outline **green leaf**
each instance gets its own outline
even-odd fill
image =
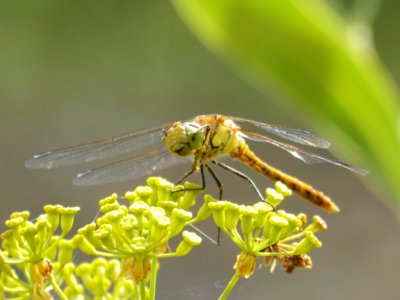
[[[365,178],[385,192],[392,192],[400,200],[400,148],[398,126],[398,103],[399,97],[395,85],[378,58],[371,41],[372,35],[370,28],[361,22],[346,22],[324,1],[240,0],[173,0],[175,7],[190,28],[208,48],[230,64],[245,77],[270,94],[272,88],[280,97],[279,101],[307,120],[321,133],[329,138],[335,146],[335,153],[371,170],[371,174]],[[269,104],[265,101],[266,109]]]

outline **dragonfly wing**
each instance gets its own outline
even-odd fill
[[[150,175],[157,171],[165,169],[180,163],[188,162],[190,160],[183,158],[174,156],[166,150],[160,151],[154,151],[126,160],[89,170],[78,174],[74,180],[74,184],[80,186],[88,186],[109,183],[131,180]]]
[[[34,169],[42,168],[45,169],[50,169],[63,166],[81,163],[89,162],[123,154],[133,151],[140,151],[153,144],[161,141],[164,135],[162,129],[167,128],[172,124],[168,123],[149,129],[133,132],[122,136],[103,139],[87,143],[46,152],[35,155],[25,163],[26,167]]]
[[[278,125],[274,125],[252,120],[236,117],[227,117],[233,120],[239,122],[251,124],[264,130],[271,133],[293,142],[304,145],[309,146],[320,148],[329,148],[331,143],[319,137],[304,129],[292,128],[287,127]]]
[[[336,160],[332,159],[309,152],[295,146],[283,143],[262,135],[253,132],[241,131],[240,135],[245,138],[253,141],[269,143],[282,149],[290,153],[290,154],[308,164],[321,163],[330,163],[344,168],[361,175],[365,175],[369,173],[369,171],[364,169],[355,167],[346,163]]]

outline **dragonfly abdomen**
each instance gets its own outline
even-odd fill
[[[240,160],[247,165],[248,165],[258,172],[266,176],[274,181],[281,181],[291,189],[303,198],[329,212],[336,212],[340,209],[331,201],[329,197],[325,195],[320,191],[313,188],[312,186],[269,165],[256,156],[245,143],[241,143],[241,145],[231,152],[231,156]]]

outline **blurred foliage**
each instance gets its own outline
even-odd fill
[[[294,114],[298,112],[337,146],[335,153],[370,169],[372,174],[366,180],[378,182],[381,190],[392,192],[400,200],[400,186],[398,182],[400,175],[400,146],[397,121],[398,115],[398,95],[396,87],[382,65],[373,46],[371,24],[378,7],[379,1],[305,1],[296,0],[292,1],[198,0],[173,0],[174,5],[193,32],[214,52],[263,90],[274,89],[281,96],[280,103],[291,107]],[[266,110],[269,102],[264,102]],[[343,13],[351,8],[351,12]]]

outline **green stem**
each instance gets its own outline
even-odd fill
[[[305,235],[304,233],[306,230],[303,231],[297,234],[295,234],[284,239],[279,242],[281,243],[287,243],[297,239],[303,238]]]
[[[146,282],[147,281],[143,280],[138,284],[138,290],[137,288],[138,294],[138,299],[141,300],[145,300],[146,298]]]
[[[218,299],[220,300],[224,300],[227,299],[227,298],[240,277],[236,271],[233,276],[229,282],[225,289]]]
[[[54,290],[59,297],[60,299],[64,300],[68,300],[67,296],[65,295],[59,286],[54,279],[54,277],[52,276],[49,277],[49,282],[50,282]]]
[[[40,250],[40,257],[46,257],[48,253],[50,253],[54,248],[58,246],[60,240],[61,241],[65,236],[66,235],[62,233],[55,241],[51,241],[51,239],[49,239],[44,243],[43,244]],[[51,244],[51,245],[48,244],[52,243]]]
[[[153,256],[151,266],[150,285],[150,300],[154,300],[155,299],[156,291],[156,285],[157,277],[158,265],[157,267],[158,262],[158,258],[157,256]]]
[[[134,291],[132,296],[132,300],[140,300],[139,293],[139,288],[138,284],[135,283],[134,286]],[[120,298],[115,298],[115,297],[112,299],[118,299]]]

